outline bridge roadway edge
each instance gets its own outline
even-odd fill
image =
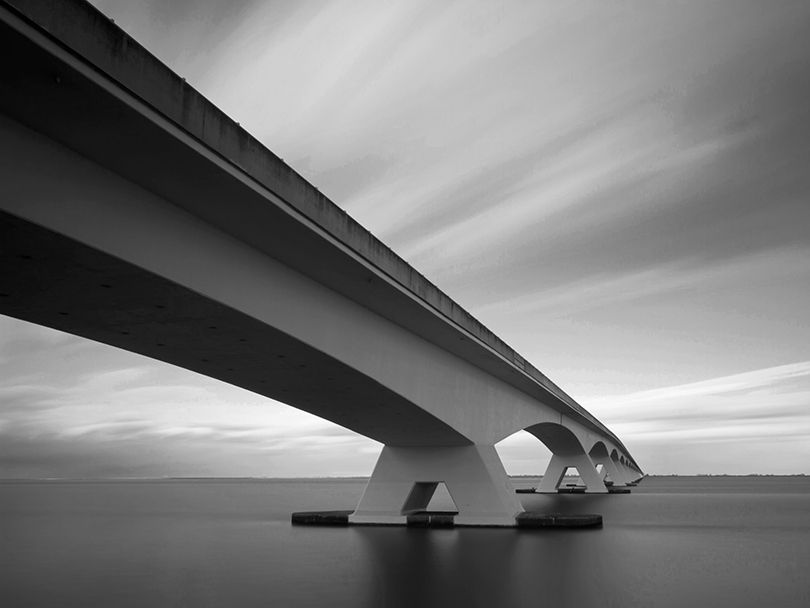
[[[414,307],[423,316],[426,309],[443,324],[453,324],[456,335],[460,330],[468,340],[445,340],[444,348],[554,408],[596,432],[608,436],[630,458],[629,452],[611,432],[512,350],[356,223],[341,210],[194,91],[99,13],[93,17],[94,28],[99,29],[114,48],[125,47],[126,55],[115,58],[119,66],[105,69],[93,67],[158,111],[220,158],[226,160],[252,180],[273,193],[276,208],[263,210],[265,227],[277,219],[279,211],[294,216],[303,227],[298,234],[313,232],[331,235],[330,248],[354,266],[352,275],[359,280],[350,289],[362,288],[360,293],[343,294],[369,308],[385,306],[391,291],[408,294]],[[59,10],[48,13],[49,3],[12,2],[26,11],[33,12],[37,20],[50,20],[47,28],[59,43],[68,46],[78,40],[92,43],[93,38],[69,29],[70,20],[60,21]],[[165,83],[159,90],[180,94],[168,99],[154,98],[155,92],[144,92],[145,84],[126,71],[134,61],[158,64]],[[205,209],[193,208],[194,212],[205,220],[214,220],[243,241],[256,243],[261,237],[256,232],[249,234],[225,221],[214,206]],[[132,156],[109,160],[101,151],[74,139],[70,147],[113,168],[132,160]],[[145,183],[138,179],[150,190],[163,195],[173,195],[172,184]],[[204,127],[194,126],[200,116],[186,110],[198,108],[203,116]],[[300,270],[303,262],[288,256],[285,262]],[[241,216],[256,208],[247,202],[243,205]],[[303,272],[318,279],[318,272],[308,267]],[[390,319],[407,328],[408,319]],[[83,57],[87,49],[70,51]],[[435,331],[421,331],[432,336],[437,343]],[[64,142],[65,133],[54,138]],[[133,61],[132,48],[139,55]],[[88,5],[84,10],[95,11]],[[183,199],[175,195],[171,200]]]

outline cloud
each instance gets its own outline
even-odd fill
[[[599,407],[608,404],[615,406],[619,404],[649,403],[653,401],[719,395],[729,393],[739,394],[754,389],[774,388],[781,384],[788,383],[795,380],[803,380],[810,375],[810,361],[808,361],[752,371],[714,379],[666,388],[640,392],[624,396],[590,400],[590,405]]]
[[[714,471],[739,474],[772,472],[783,473],[807,472],[806,465],[810,456],[810,360],[670,387],[600,398],[582,400],[583,405],[609,426],[622,440],[646,471],[661,474],[669,473],[692,474]],[[498,444],[498,450],[509,474],[542,474],[551,453],[533,436],[521,431]]]
[[[587,310],[675,292],[716,289],[739,282],[749,282],[766,275],[772,280],[799,280],[810,273],[810,247],[804,248],[782,248],[758,252],[732,259],[707,264],[693,258],[685,258],[680,261],[648,266],[640,270],[629,269],[611,273],[600,273],[555,286],[539,285],[534,290],[503,298],[503,294],[490,294],[502,298],[475,307],[476,314],[484,315],[494,311],[508,310],[511,314],[555,316],[573,314]]]
[[[750,440],[755,441],[771,439],[798,437],[810,438],[810,362],[800,362],[682,385],[599,399],[589,399],[583,403],[589,410],[605,421],[621,436],[631,442],[693,442]]]
[[[347,474],[369,474],[380,444],[304,412],[199,375],[86,340],[59,340],[46,335],[60,333],[3,317],[0,324],[14,340],[0,342],[0,355],[25,340],[27,327],[43,346],[20,351],[15,359],[3,363],[0,396],[0,476],[24,477],[208,475],[248,475],[293,476],[305,474],[330,475],[330,466]],[[11,369],[38,371],[19,374]]]

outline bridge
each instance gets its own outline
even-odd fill
[[[118,347],[212,377],[312,413],[385,444],[351,523],[404,523],[408,515],[425,509],[438,483],[445,484],[458,509],[456,524],[512,526],[522,510],[494,446],[498,441],[525,429],[550,449],[553,455],[537,492],[556,492],[567,469],[575,466],[588,492],[607,493],[606,476],[618,487],[642,476],[639,466],[617,436],[514,351],[97,10],[80,0],[0,0],[0,313]]]

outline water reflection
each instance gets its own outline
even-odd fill
[[[512,531],[495,530],[435,529],[405,529],[356,527],[351,530],[360,540],[359,544],[368,552],[367,561],[371,566],[375,595],[374,602],[379,606],[488,606],[504,605],[499,601],[507,591],[509,574],[513,567],[515,535]]]
[[[367,551],[372,573],[374,592],[370,603],[381,606],[566,606],[593,599],[595,589],[593,573],[596,563],[589,545],[594,534],[599,534],[600,530],[568,530],[564,531],[460,528],[450,530],[434,529],[406,529],[353,527],[351,531],[359,540],[358,545]]]
[[[69,484],[0,484],[0,606],[11,606],[258,606],[381,607],[385,606],[500,607],[681,606],[810,607],[810,552],[810,482],[796,480],[768,483],[769,493],[757,490],[764,482],[750,479],[751,491],[741,492],[740,481],[714,480],[699,492],[691,491],[694,480],[649,480],[630,495],[592,496],[520,495],[525,508],[542,512],[601,513],[605,521],[603,529],[575,530],[459,529],[411,529],[400,527],[328,527],[290,526],[288,517],[294,506],[313,507],[327,493],[331,507],[355,503],[363,488],[328,482],[305,484],[192,482],[156,484],[125,483]],[[678,485],[691,489],[678,494]]]

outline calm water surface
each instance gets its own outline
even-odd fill
[[[290,526],[289,517],[294,510],[353,509],[364,487],[364,480],[174,480],[107,482],[0,482],[0,607],[9,608],[28,606],[376,606],[534,606],[810,607],[810,478],[687,478],[648,478],[630,495],[519,496],[527,509],[544,512],[601,513],[605,521],[602,530],[424,529],[362,527],[328,528]],[[533,485],[532,480],[518,479],[515,486]]]

